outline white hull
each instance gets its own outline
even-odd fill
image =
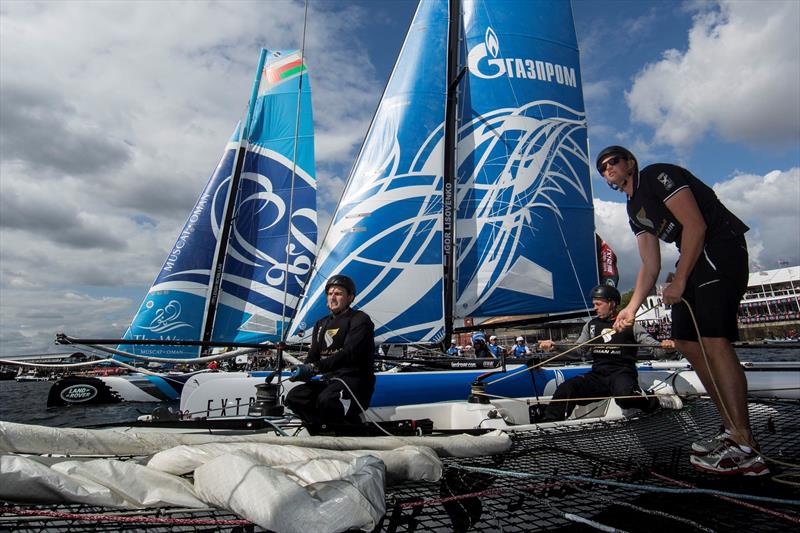
[[[264,382],[264,377],[253,377],[245,373],[225,374],[202,374],[192,377],[184,387],[180,408],[183,413],[191,413],[193,417],[214,416],[246,416],[250,404],[255,400],[256,385]],[[762,398],[800,399],[800,363],[744,363],[748,384],[749,394]],[[677,361],[644,363],[639,365],[639,379],[643,389],[653,389],[661,393],[688,397],[708,394],[697,376],[687,361]],[[420,392],[427,391],[438,375],[452,377],[463,371],[440,371],[419,373],[395,374],[393,379],[403,379],[411,387],[419,386]],[[587,364],[561,367],[548,367],[547,371],[554,374],[539,391],[540,395],[552,395],[557,385],[576,373],[588,370]],[[413,402],[401,402],[396,405],[382,405],[373,409],[392,408],[411,405]],[[297,383],[283,381],[283,396]],[[532,393],[513,395],[497,393],[495,395],[518,398],[532,396]],[[463,401],[467,399],[465,393],[464,397],[451,397],[445,401]],[[521,364],[509,368],[508,374],[522,369]],[[430,406],[442,402],[424,402]],[[491,387],[487,387],[487,392],[495,394]]]
[[[792,399],[800,399],[800,362],[745,362],[741,364],[745,371],[748,387],[748,395],[759,398]],[[708,394],[697,374],[691,369],[691,365],[684,362],[656,362],[640,366],[639,381],[643,388],[673,393],[683,397],[688,397]]]

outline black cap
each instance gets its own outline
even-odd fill
[[[338,286],[343,288],[348,291],[349,294],[354,296],[356,293],[356,287],[354,281],[349,277],[341,274],[337,274],[332,276],[328,279],[326,283],[325,288],[326,294],[330,287],[334,286]]]
[[[621,297],[619,291],[615,287],[608,285],[597,285],[591,292],[590,297],[593,299],[602,299],[610,301],[614,301],[618,306],[621,301]]]
[[[630,160],[636,160],[635,156],[629,150],[624,147],[616,145],[612,145],[603,149],[598,155],[596,159],[596,167],[599,173],[602,175],[602,172],[600,168],[600,164],[602,160],[611,155],[618,155]]]

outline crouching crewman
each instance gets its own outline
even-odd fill
[[[369,407],[375,384],[374,367],[374,324],[366,313],[350,308],[357,290],[352,279],[343,275],[334,275],[326,283],[327,306],[331,314],[316,322],[306,363],[295,368],[289,380],[305,382],[291,389],[285,400],[286,406],[302,419],[310,434],[316,434],[330,427],[345,424],[358,424],[361,410]],[[319,380],[310,380],[316,374],[322,374]]]

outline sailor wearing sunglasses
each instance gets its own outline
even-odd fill
[[[749,228],[720,202],[713,190],[684,168],[669,164],[654,164],[640,169],[635,155],[622,146],[609,146],[600,152],[595,165],[610,187],[626,193],[629,224],[636,237],[642,263],[630,303],[618,313],[614,326],[617,332],[632,325],[637,311],[657,281],[661,263],[659,240],[676,243],[680,253],[673,280],[663,290],[663,302],[672,305],[672,333],[676,347],[690,362],[719,410],[726,430],[719,435],[693,444],[692,465],[704,471],[726,474],[762,475],[770,472],[762,456],[757,453],[749,422],[746,397],[747,382],[732,343],[738,339],[737,314],[739,303],[746,289],[749,275],[748,252],[744,234]]]

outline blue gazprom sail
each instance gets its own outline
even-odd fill
[[[436,342],[448,331],[448,308],[457,327],[469,316],[476,324],[486,317],[572,311],[586,308],[585,294],[597,281],[592,198],[588,162],[587,135],[576,40],[570,3],[499,0],[476,0],[460,2],[460,46],[455,46],[459,67],[447,82],[449,1],[422,0],[321,248],[309,287],[290,332],[294,341],[325,313],[324,280],[340,272],[353,278],[359,290],[354,305],[370,314],[376,326],[376,341],[392,343]],[[448,245],[454,242],[455,284],[452,301],[445,301],[445,258]],[[454,138],[446,139],[445,109],[449,85],[457,91]],[[452,186],[456,212],[454,236],[445,223]],[[446,154],[455,149],[455,177],[444,177]]]
[[[200,340],[239,342],[259,342],[280,339],[295,310],[313,261],[316,247],[316,190],[310,84],[304,62],[298,51],[262,51],[247,117],[234,133],[222,157],[125,335],[124,339]],[[119,349],[133,354],[169,357],[192,357],[198,355],[199,347],[121,345]]]
[[[475,324],[485,317],[572,311],[586,308],[585,295],[597,281],[597,267],[594,245],[594,220],[587,145],[587,135],[578,50],[570,1],[545,2],[464,0],[463,16],[468,72],[460,84],[458,145],[456,254],[457,266],[457,296],[454,309],[455,317],[472,317]]]

